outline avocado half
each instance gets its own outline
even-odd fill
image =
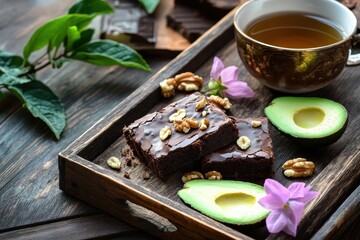
[[[178,191],[178,196],[186,203],[203,214],[221,222],[238,225],[246,225],[256,223],[266,218],[269,213],[269,211],[261,206],[258,202],[258,200],[266,195],[263,187],[252,183],[246,182],[227,180],[222,180],[218,181],[214,180],[193,180],[186,183],[183,189]]]
[[[341,104],[331,100],[323,98],[311,97],[279,97],[272,100],[268,107],[265,108],[265,114],[271,122],[276,128],[287,136],[295,140],[299,143],[305,145],[328,145],[338,140],[342,135],[346,129],[348,116],[346,109]]]

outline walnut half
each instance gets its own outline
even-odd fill
[[[286,161],[283,165],[282,168],[284,171],[284,175],[287,177],[293,178],[300,177],[308,177],[312,175],[314,173],[315,169],[315,165],[312,161],[308,161],[304,158],[297,158]]]
[[[188,133],[189,132],[191,128],[198,128],[200,123],[193,118],[185,118],[183,119],[175,119],[174,122],[173,121],[175,131],[180,132]]]
[[[185,91],[188,92],[193,91],[197,91],[202,88],[203,84],[203,79],[199,76],[194,74],[194,73],[189,72],[185,72],[175,76],[175,81],[177,84],[177,89],[181,91]]]
[[[187,173],[186,173],[183,175],[181,179],[183,183],[190,182],[188,181],[199,179],[204,179],[203,175],[201,175],[203,174],[197,171],[192,171]]]
[[[223,108],[224,109],[228,110],[231,109],[232,105],[229,100],[228,98],[223,98],[219,96],[211,95],[212,96],[208,97],[208,100]]]
[[[163,95],[166,98],[170,98],[175,96],[175,90],[177,86],[177,84],[174,78],[169,78],[164,80],[159,84]]]
[[[214,171],[208,171],[210,172],[205,173],[205,178],[209,180],[221,180],[222,178],[222,176],[220,172]]]

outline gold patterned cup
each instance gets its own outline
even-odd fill
[[[234,20],[237,48],[241,59],[247,69],[255,78],[268,87],[282,92],[293,93],[304,93],[319,89],[329,84],[336,79],[343,69],[348,59],[351,46],[353,40],[356,32],[357,22],[355,15],[347,8],[336,0],[251,0],[242,5],[235,14]],[[341,40],[333,44],[314,48],[288,48],[271,45],[255,40],[246,34],[245,30],[253,21],[261,17],[284,12],[301,12],[324,17],[339,27],[343,37]]]

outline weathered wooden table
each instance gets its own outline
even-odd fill
[[[76,239],[99,238],[134,239],[153,239],[152,236],[104,213],[93,207],[66,194],[59,189],[59,179],[57,155],[70,144],[105,115],[167,63],[171,59],[146,56],[154,72],[149,73],[118,67],[102,68],[76,62],[69,64],[60,70],[47,69],[39,73],[39,77],[51,87],[64,103],[68,119],[68,123],[61,140],[57,141],[45,125],[31,116],[29,112],[23,109],[19,101],[9,94],[0,104],[0,239]],[[72,0],[55,1],[19,0],[0,0],[0,48],[9,51],[21,54],[23,47],[34,29],[53,17],[63,14],[73,2]],[[356,239],[360,238],[358,230],[360,223],[360,187],[356,186],[348,196],[343,198],[339,204],[337,209],[333,209],[329,217],[315,235],[314,239]],[[359,77],[359,68],[353,67],[346,70],[345,77],[354,78]],[[359,122],[359,112],[351,117],[351,121]],[[356,133],[358,139],[360,133]],[[354,88],[358,88],[358,83]]]

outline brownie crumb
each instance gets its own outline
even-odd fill
[[[125,161],[127,166],[131,167],[132,165],[132,158],[125,157]]]
[[[133,165],[132,162],[135,158],[133,153],[131,149],[126,147],[124,148],[123,148],[121,152],[122,152],[122,156],[125,158],[125,162],[126,166],[132,167],[131,166]]]
[[[130,176],[128,172],[125,172],[123,176],[128,179],[130,179]]]
[[[122,156],[126,157],[127,156],[131,158],[134,156],[132,150],[130,148],[126,147],[122,149]]]

